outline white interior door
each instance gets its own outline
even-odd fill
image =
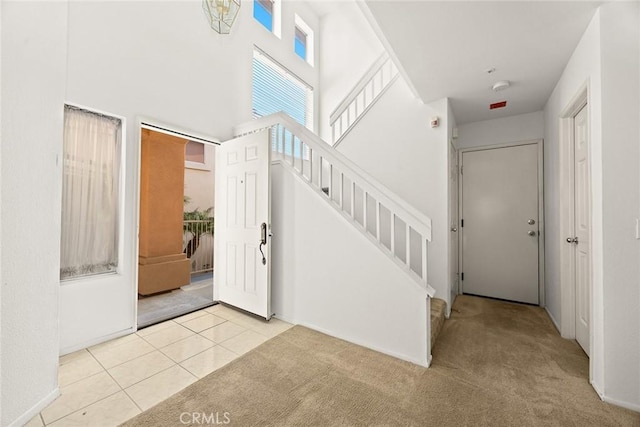
[[[214,297],[221,301],[268,319],[271,317],[270,302],[270,241],[269,237],[270,217],[270,151],[268,130],[234,139],[221,144],[216,153],[216,187],[215,252]]]
[[[458,218],[458,155],[456,150],[451,142],[449,145],[449,198],[450,234],[449,263],[450,267],[450,281],[451,303],[452,305],[458,292],[459,277],[458,268],[458,227],[459,223]]]
[[[534,304],[539,304],[538,267],[539,211],[538,144],[523,145],[463,152],[462,157],[462,214],[461,218],[462,248],[462,260],[461,283],[463,293]]]
[[[590,350],[590,304],[591,298],[590,235],[590,203],[589,142],[588,133],[587,110],[586,106],[574,117],[574,212],[575,236],[572,242],[575,246],[575,262],[576,306],[576,340],[588,355]]]

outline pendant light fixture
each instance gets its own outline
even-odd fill
[[[203,9],[212,29],[213,29],[220,34],[229,34],[232,26],[238,14],[240,7],[240,0],[203,0]]]

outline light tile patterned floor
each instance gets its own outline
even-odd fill
[[[291,327],[292,325],[274,318],[267,322],[220,304],[142,330],[136,333],[85,349],[60,358],[59,381],[61,395],[26,426],[66,426],[101,427],[116,426],[132,417],[164,400],[196,381]]]

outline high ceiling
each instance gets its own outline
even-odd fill
[[[457,124],[461,124],[542,110],[571,55],[600,2],[575,1],[506,1],[492,2],[470,1],[392,1],[366,0],[366,5],[380,30],[420,98],[426,103],[449,96]],[[507,79],[512,83],[508,89],[497,92],[492,91],[493,83]],[[507,108],[489,110],[490,103],[507,100]],[[490,68],[495,68],[494,73],[486,73]]]

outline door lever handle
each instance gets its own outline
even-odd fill
[[[259,250],[262,256],[262,264],[266,266],[266,258],[262,248],[264,246],[267,244],[267,224],[263,222],[261,225],[261,237],[260,241]]]
[[[578,244],[579,242],[578,237],[574,237],[574,238],[569,237],[566,239],[567,243],[571,243]]]

